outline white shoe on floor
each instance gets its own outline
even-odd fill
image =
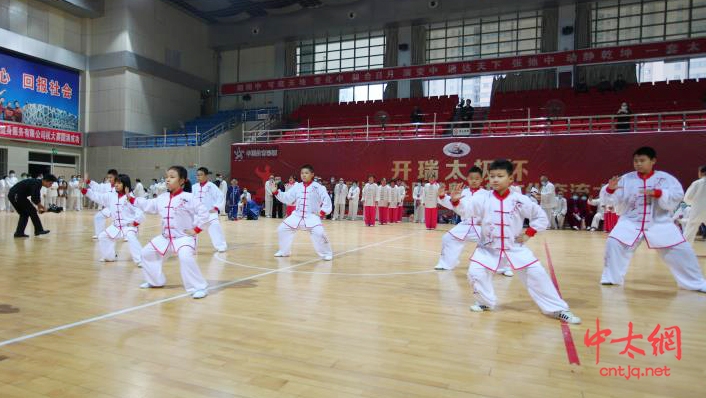
[[[274,254],[275,257],[288,257],[291,255],[287,254],[286,254],[280,251],[279,251]]]
[[[321,258],[325,261],[332,261],[333,257],[332,255],[326,255]]]
[[[142,283],[139,287],[142,289],[147,289],[153,287],[147,282],[143,282],[145,283]]]
[[[92,237],[93,240],[97,240],[99,238],[95,235],[93,236]]]
[[[195,291],[192,295],[192,298],[196,299],[200,299],[205,298],[208,294],[206,290],[204,289],[200,290]]]
[[[474,312],[478,312],[491,311],[491,307],[490,307],[486,305],[478,303],[480,302],[475,302],[474,304],[469,307],[470,311]]]
[[[498,274],[499,273],[507,277],[512,277],[514,276],[514,272],[509,268],[502,268],[498,270]]]
[[[555,313],[554,316],[555,318],[567,323],[572,324],[579,324],[581,323],[581,319],[573,314],[570,310],[566,310],[564,311],[560,311]]]
[[[225,248],[219,248],[221,249],[217,249],[218,254],[219,253],[223,253],[226,252],[227,249]]]

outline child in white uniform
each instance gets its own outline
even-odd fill
[[[209,181],[209,169],[202,167],[197,170],[198,185],[192,186],[193,194],[199,203],[203,205],[209,212],[208,232],[215,250],[219,252],[225,252],[227,249],[227,244],[219,221],[218,214],[222,211],[225,204],[225,197],[219,187]]]
[[[202,275],[195,258],[197,240],[196,236],[208,222],[209,218],[208,210],[193,196],[187,183],[187,170],[181,166],[173,166],[168,169],[165,184],[168,192],[160,194],[156,199],[131,198],[135,205],[147,213],[160,215],[162,219],[162,233],[151,240],[142,250],[142,269],[146,282],[142,284],[140,288],[156,288],[163,287],[166,283],[166,278],[162,270],[163,262],[165,257],[175,254],[179,257],[182,281],[187,292],[191,293],[194,299],[206,298],[208,284]]]
[[[297,230],[306,230],[310,232],[315,251],[324,261],[332,261],[333,253],[322,223],[322,218],[331,213],[332,209],[331,199],[325,187],[314,181],[314,168],[310,165],[304,165],[301,169],[301,182],[296,183],[292,188],[285,192],[277,190],[273,191],[273,196],[286,205],[295,205],[296,207],[293,213],[283,221],[278,228],[279,250],[275,253],[275,257],[288,257],[291,253],[291,247]]]
[[[668,173],[653,170],[656,160],[656,151],[650,147],[640,147],[633,155],[634,172],[627,173],[621,177],[615,175],[601,191],[601,200],[608,206],[614,206],[620,216],[606,243],[604,268],[601,280],[602,285],[622,285],[632,256],[643,240],[647,242],[648,247],[657,251],[669,267],[679,287],[688,290],[694,290],[706,293],[706,283],[697,258],[690,243],[686,240],[672,220],[672,214],[684,197],[684,191],[679,181]]]
[[[493,191],[485,195],[475,195],[470,198],[462,198],[462,187],[456,187],[451,196],[451,203],[465,219],[474,218],[480,219],[480,230],[479,243],[472,256],[468,276],[477,299],[476,303],[470,307],[471,311],[478,312],[493,310],[497,302],[492,283],[492,276],[501,267],[506,264],[513,268],[542,312],[568,323],[577,324],[582,321],[569,310],[568,305],[559,295],[545,270],[529,248],[523,244],[539,231],[546,230],[549,224],[545,212],[535,203],[525,196],[512,192],[509,188],[512,182],[513,166],[509,160],[502,159],[492,162],[489,168],[489,180]],[[530,227],[523,231],[523,223],[526,218],[530,220]]]
[[[101,257],[101,261],[111,262],[116,261],[117,257],[115,248],[117,239],[127,239],[131,255],[134,263],[139,267],[141,262],[141,245],[137,237],[138,228],[144,217],[143,211],[133,205],[130,200],[131,182],[129,176],[120,174],[115,181],[114,192],[98,193],[95,188],[101,185],[93,181],[90,182],[89,187],[80,191],[90,199],[109,211],[112,223],[98,235],[98,244]]]

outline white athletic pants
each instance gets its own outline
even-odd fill
[[[287,255],[291,254],[291,247],[296,233],[298,229],[305,230],[309,230],[314,249],[318,255],[322,257],[333,254],[331,246],[324,229],[322,225],[318,225],[310,229],[308,228],[290,228],[282,222],[278,228],[279,251],[284,254]]]
[[[547,314],[552,314],[558,311],[568,310],[569,306],[558,294],[543,266],[538,262],[529,266],[515,271],[518,276],[527,289],[528,293],[539,307],[542,313]],[[492,282],[494,272],[476,263],[471,263],[468,272],[468,278],[477,300],[480,304],[488,306],[492,308],[497,305],[497,298],[495,294]]]
[[[698,260],[689,242],[684,242],[670,248],[656,249],[673,274],[678,287],[689,290],[706,290],[706,281],[703,276]],[[643,240],[642,236],[633,246],[628,246],[613,238],[608,238],[606,244],[604,269],[600,283],[624,284],[624,280],[632,256]]]
[[[164,259],[174,254],[173,245],[169,245],[163,257],[150,243],[142,248],[142,271],[146,282],[155,287],[160,287],[166,285],[166,277],[163,272],[162,268]],[[208,285],[202,275],[194,256],[194,249],[188,246],[183,246],[179,249],[177,254],[179,258],[181,275],[184,287],[187,292],[192,293],[198,290],[206,289]]]
[[[124,236],[119,235],[114,239],[109,237],[105,230],[98,235],[98,241],[99,251],[102,259],[106,261],[115,261],[116,255],[116,240],[121,238]],[[134,263],[139,265],[141,262],[141,254],[142,248],[135,232],[133,231],[127,231],[125,234],[127,238],[130,252]]]

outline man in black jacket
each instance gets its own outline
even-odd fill
[[[9,200],[19,215],[19,219],[16,231],[14,235],[15,238],[28,237],[24,232],[28,222],[28,218],[31,218],[34,228],[35,236],[47,234],[51,231],[44,230],[37,212],[43,213],[45,209],[40,200],[40,191],[42,187],[50,188],[57,179],[54,175],[48,174],[41,179],[28,179],[20,181],[11,188],[8,195]],[[31,197],[31,203],[28,198]],[[37,208],[32,204],[36,204]]]

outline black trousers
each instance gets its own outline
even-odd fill
[[[284,204],[275,198],[273,198],[273,208],[272,217],[275,218],[283,218],[284,214],[283,205]]]
[[[28,219],[31,218],[34,228],[35,234],[40,231],[44,230],[36,209],[32,203],[26,198],[18,197],[15,195],[9,198],[9,200],[19,215],[19,219],[15,233],[15,235],[21,235],[25,233],[25,230],[28,223]]]

